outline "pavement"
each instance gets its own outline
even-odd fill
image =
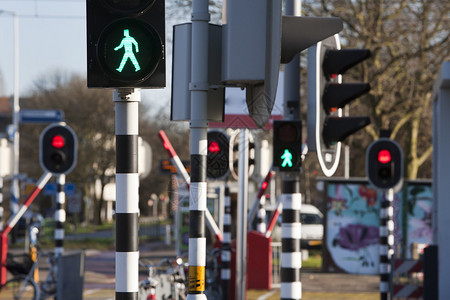
[[[340,273],[323,273],[304,270],[301,275],[302,289],[302,299],[328,300],[349,300],[353,299],[362,300],[372,300],[379,299],[379,276],[346,274]],[[86,268],[84,290],[84,299],[94,300],[101,300],[114,299],[115,294],[114,287],[114,259],[115,253],[111,251],[106,252],[94,251],[87,251],[86,262]],[[162,242],[148,243],[140,247],[140,257],[155,262],[162,258],[175,255],[173,248],[165,246]],[[272,290],[255,290],[249,291],[247,300],[265,300],[280,299],[279,286],[275,285]],[[141,274],[141,279],[145,278],[145,274]]]
[[[302,299],[310,300],[308,299],[325,300],[329,299],[336,300],[349,300],[353,299],[362,300],[371,300],[379,299],[379,277],[377,276],[344,274],[340,273],[324,273],[302,270],[301,276],[302,290]],[[89,249],[85,251],[86,255],[85,262],[85,269],[83,299],[90,300],[113,300],[115,296],[115,251],[101,251]],[[144,259],[156,262],[165,257],[175,257],[175,252],[173,247],[168,247],[162,242],[153,242],[139,246],[140,257]],[[272,290],[252,290],[248,292],[247,300],[267,300],[280,299],[279,285],[274,285]],[[40,267],[40,277],[45,279],[46,271],[45,266]],[[10,296],[0,293],[0,299],[11,299]],[[140,280],[144,279],[146,275],[143,269],[140,275]]]

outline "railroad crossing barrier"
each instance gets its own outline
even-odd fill
[[[393,284],[393,298],[398,300],[403,299],[423,299],[423,281],[424,277],[423,268],[423,260],[417,260],[397,259],[394,261]]]

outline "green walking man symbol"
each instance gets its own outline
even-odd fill
[[[135,68],[135,72],[137,72],[141,69],[133,51],[133,45],[134,45],[137,54],[139,51],[138,42],[132,37],[129,35],[129,31],[128,29],[124,29],[124,37],[121,42],[119,46],[115,47],[114,50],[117,51],[122,48],[124,48],[125,52],[119,67],[116,70],[121,73],[128,59],[132,62]]]
[[[292,159],[293,158],[292,155],[288,149],[285,149],[284,153],[281,157],[282,160],[283,158],[283,161],[281,165],[283,167],[287,167],[285,166],[291,167],[293,166]]]

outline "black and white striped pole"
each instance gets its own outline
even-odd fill
[[[116,280],[115,291],[116,300],[133,300],[138,299],[139,277],[138,271],[139,265],[138,235],[139,193],[138,152],[138,121],[139,119],[138,108],[140,100],[140,91],[137,89],[117,89],[114,93],[115,113],[116,155],[116,244],[115,267]]]
[[[301,166],[302,140],[300,114],[300,59],[298,54],[285,67],[285,74],[284,91],[285,95],[284,112],[284,121],[278,126],[274,126],[274,136],[277,140],[274,139],[274,153],[275,151],[275,143],[281,146],[274,155],[274,164],[283,175],[281,200],[282,204],[282,239],[281,268],[280,272],[281,278],[280,299],[293,299],[298,300],[302,298],[302,285],[300,277],[302,264],[301,249],[301,229],[300,214],[302,201],[302,197],[300,193],[300,176]],[[299,1],[287,1],[285,5],[287,15],[299,16],[301,4]]]
[[[66,220],[66,212],[64,207],[65,201],[64,184],[65,186],[65,175],[61,174],[56,177],[57,190],[56,199],[56,206],[54,220],[55,218],[55,230],[54,232],[55,248],[54,250],[55,256],[63,255],[64,249],[64,224]]]
[[[191,81],[189,85],[191,95],[190,118],[190,147],[191,168],[189,208],[190,214],[189,245],[188,255],[189,265],[189,274],[188,293],[187,300],[197,300],[206,299],[205,292],[206,241],[205,230],[205,216],[207,196],[206,171],[208,141],[207,136],[208,123],[207,118],[208,90],[208,23],[210,19],[208,0],[192,0],[192,13],[191,18],[192,24]]]
[[[281,277],[281,284],[280,291],[281,299],[302,299],[302,287],[300,278],[300,274],[302,263],[300,244],[301,244],[301,228],[300,217],[301,203],[300,184],[299,180],[288,180],[284,179],[283,183],[282,198],[282,242],[281,265],[281,269],[280,273]]]
[[[225,204],[224,211],[225,209],[223,224],[223,232],[222,253],[221,257],[222,261],[221,277],[222,281],[222,289],[223,299],[229,299],[230,295],[230,291],[231,269],[230,271],[231,263],[231,223],[232,219],[231,214],[231,204],[230,191],[228,185],[226,185],[225,190],[225,195],[224,199]]]
[[[388,296],[390,293],[391,271],[392,260],[394,252],[394,237],[393,232],[394,232],[393,209],[394,189],[389,189],[384,194],[380,209],[380,237],[379,254],[380,262],[379,260],[380,283],[380,300],[388,300]]]
[[[394,141],[389,139],[390,130],[381,130],[379,139],[371,143],[368,148],[366,154],[366,171],[369,182],[379,190],[383,192],[383,199],[380,206],[380,226],[379,231],[380,241],[379,250],[380,300],[387,300],[391,292],[391,262],[394,252],[394,224],[393,217],[394,213],[393,208],[394,193],[402,187],[403,179],[403,154],[400,145]]]

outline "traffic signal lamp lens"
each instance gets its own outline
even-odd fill
[[[114,79],[127,81],[128,80],[135,80],[137,81],[144,80],[153,73],[162,57],[162,42],[158,34],[154,28],[143,22],[135,19],[121,19],[109,25],[102,34],[99,41],[97,54],[101,65],[107,75]]]
[[[208,152],[213,153],[219,153],[221,149],[220,150],[220,146],[218,142],[216,141],[211,141],[209,144],[208,148]]]
[[[298,131],[295,125],[291,123],[286,123],[280,126],[279,126],[276,132],[277,138],[278,136],[279,141],[284,142],[293,142],[297,140],[298,138]]]
[[[379,150],[378,157],[378,161],[383,164],[387,164],[387,163],[391,162],[392,158],[390,151],[384,149],[380,151]]]
[[[64,162],[65,161],[65,157],[64,153],[60,151],[57,151],[51,154],[51,160],[56,164],[60,164]]]
[[[384,168],[380,168],[378,172],[379,177],[383,179],[388,179],[392,177],[392,172],[391,168],[387,167],[382,167]]]
[[[56,135],[52,138],[52,142],[51,143],[53,147],[59,149],[64,147],[65,145],[65,140],[63,136],[60,135]]]

